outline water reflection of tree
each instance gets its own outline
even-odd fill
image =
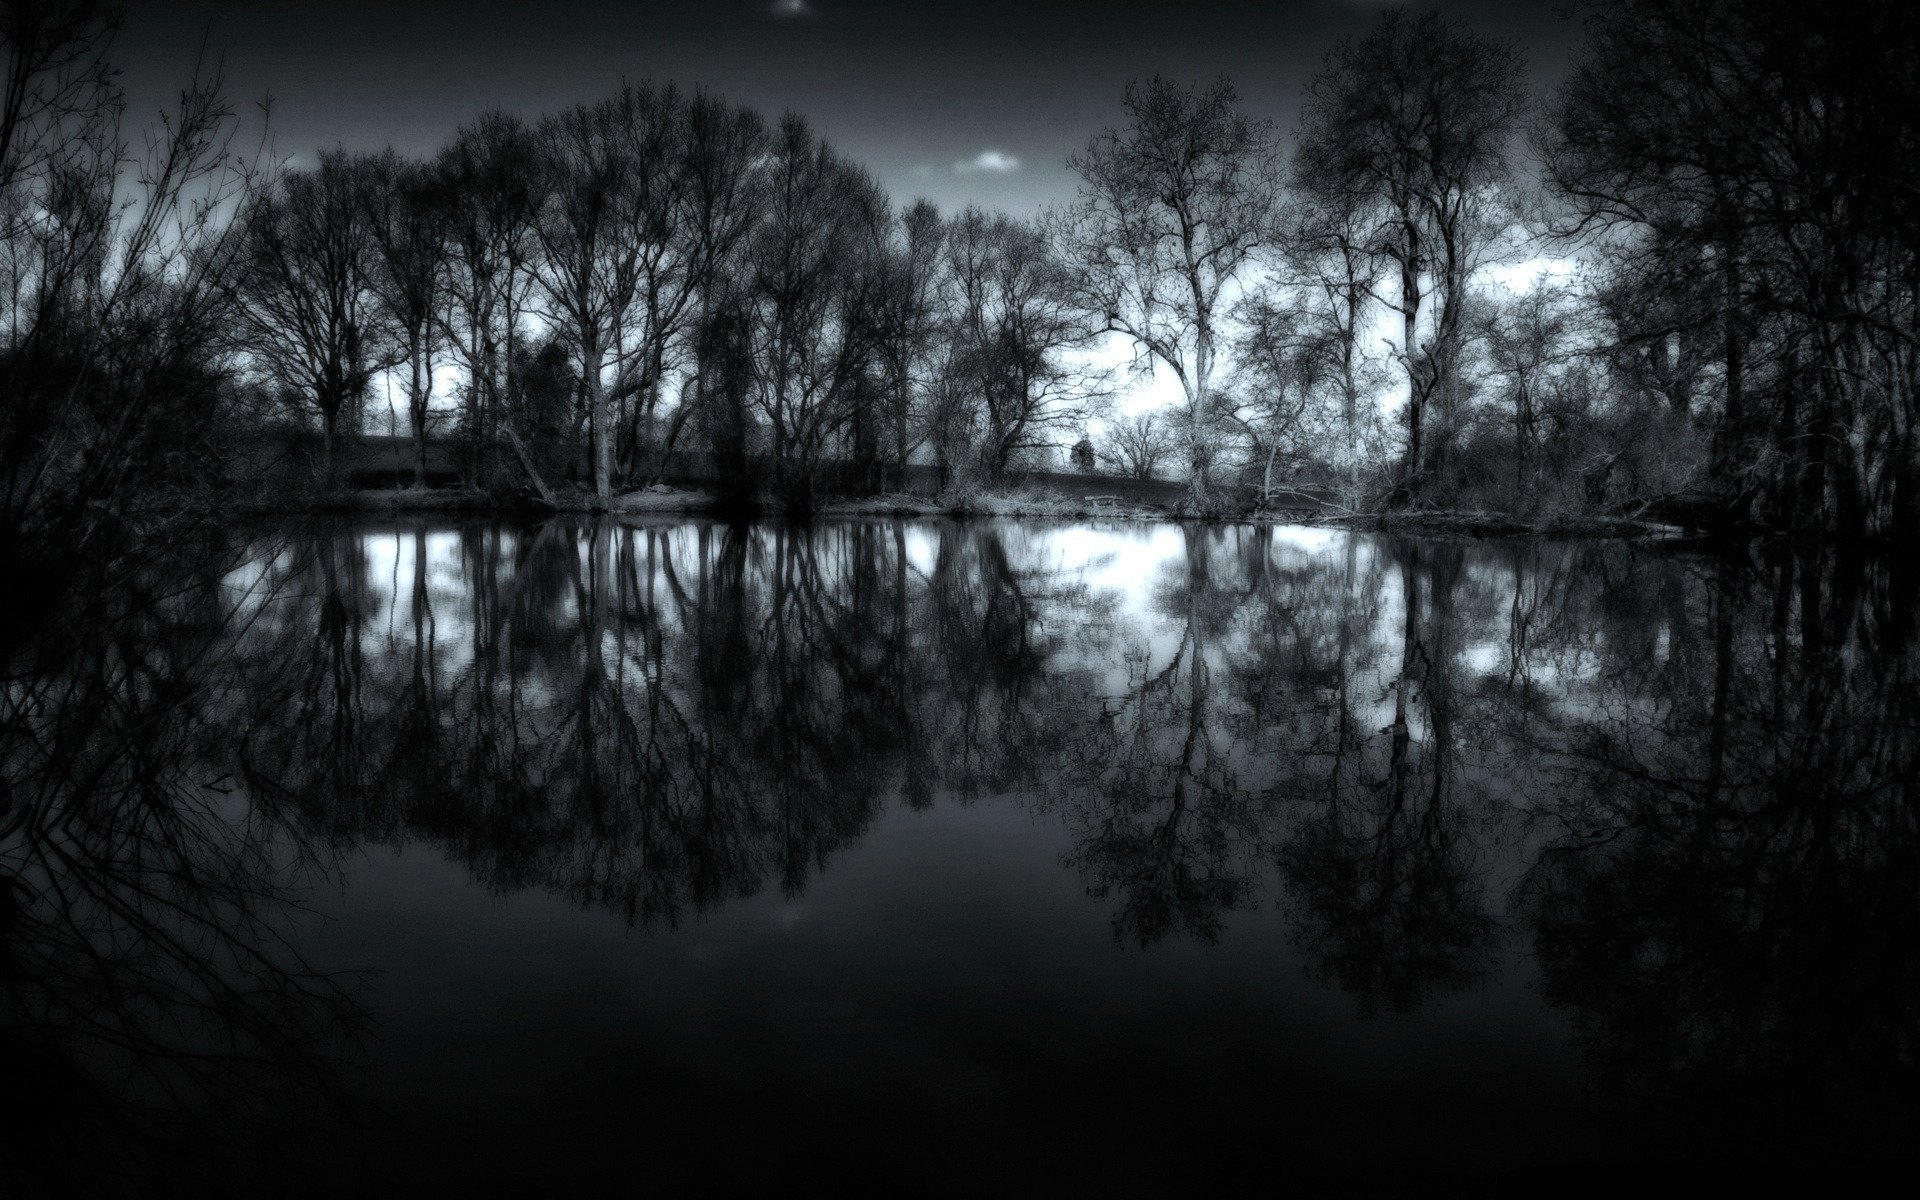
[[[470,662],[449,665],[426,576],[427,542],[414,535],[412,581],[404,585],[412,635],[372,656],[363,647],[372,634],[356,571],[324,540],[285,569],[300,580],[274,624],[292,642],[302,627],[321,632],[304,659],[271,650],[262,660],[301,668],[265,673],[249,743],[259,748],[265,774],[310,797],[357,791],[363,803],[337,812],[336,835],[443,839],[498,887],[545,886],[637,921],[669,921],[774,881],[796,892],[836,849],[861,835],[895,790],[920,798],[1009,788],[1059,740],[1061,682],[1048,669],[1077,607],[1092,615],[1100,606],[1069,580],[1045,581],[1045,615],[1024,592],[1045,572],[1013,565],[998,532],[976,527],[932,527],[931,566],[913,563],[903,529],[872,522],[793,529],[623,525],[546,526],[505,540],[482,526],[460,532],[466,594],[454,622],[472,624]]]
[[[0,1055],[8,1064],[9,1119],[0,1127],[0,1183],[8,1194],[225,1194],[235,1186],[278,1187],[261,1148],[307,1118],[341,1112],[358,1017],[340,981],[314,972],[290,944],[287,921],[299,883],[328,868],[325,848],[305,838],[312,815],[270,787],[245,800],[245,767],[228,736],[236,700],[247,691],[223,654],[234,612],[224,575],[228,553],[211,544],[181,569],[150,566],[0,656],[7,673],[0,701]]]
[[[1085,735],[1070,743],[1080,754],[1071,766],[1069,816],[1077,842],[1067,861],[1083,875],[1092,896],[1118,898],[1115,933],[1146,946],[1176,931],[1208,944],[1218,939],[1226,913],[1247,903],[1253,892],[1254,852],[1260,841],[1260,811],[1241,781],[1236,739],[1214,708],[1213,682],[1233,618],[1244,594],[1213,575],[1222,531],[1186,526],[1184,551],[1155,596],[1157,610],[1178,627],[1173,651],[1161,664],[1147,648],[1128,654],[1121,694],[1107,704]]]
[[[160,1063],[177,1051],[147,1015],[155,1001],[208,1012],[245,1055],[150,1068],[209,1098],[267,1087],[275,1069],[314,1081],[350,1024],[330,983],[309,978],[273,941],[296,849],[326,858],[367,841],[431,840],[498,889],[543,888],[641,924],[667,924],[772,886],[796,893],[869,829],[893,796],[915,806],[1006,796],[1066,823],[1068,860],[1129,942],[1224,938],[1235,914],[1278,898],[1310,970],[1374,1008],[1405,1009],[1484,978],[1506,933],[1530,933],[1549,997],[1575,1012],[1603,1069],[1628,1090],[1680,1111],[1740,1093],[1763,1118],[1809,1104],[1883,1131],[1912,1098],[1915,657],[1910,593],[1887,572],[1825,561],[1674,558],[1617,547],[1467,546],[1354,539],[1308,550],[1266,528],[1189,528],[1137,612],[1035,527],[851,522],[802,528],[558,523],[309,530],[236,573],[216,554],[181,581],[115,591],[115,612],[77,613],[65,638],[9,651],[5,852],[17,909],[5,936],[10,1050],[64,1079],[97,1080],[88,1039]],[[132,1007],[106,1039],[80,1001],[118,973]],[[155,1132],[171,1095],[116,1119]],[[236,997],[227,972],[242,965],[273,985]],[[263,600],[221,600],[256,574]],[[1519,924],[1506,929],[1491,914],[1509,892]]]
[[[1916,835],[1916,664],[1911,585],[1884,569],[1822,557],[1786,555],[1766,564],[1724,563],[1694,595],[1688,622],[1711,644],[1711,674],[1689,681],[1642,671],[1570,745],[1567,796],[1553,811],[1567,832],[1541,855],[1522,893],[1550,998],[1576,1011],[1597,1065],[1612,1082],[1654,1109],[1673,1138],[1769,1146],[1784,1154],[1825,1142],[1836,1156],[1908,1146],[1917,1110],[1913,1050],[1920,1024],[1920,845]]]
[[[1455,594],[1461,583],[1464,562],[1457,546],[1396,546],[1399,592],[1397,651],[1383,681],[1382,695],[1391,705],[1389,723],[1370,733],[1360,719],[1351,690],[1360,665],[1352,661],[1355,617],[1342,613],[1333,729],[1320,761],[1300,763],[1301,774],[1325,779],[1317,814],[1297,822],[1278,852],[1291,903],[1298,943],[1323,975],[1368,1004],[1410,1009],[1428,992],[1460,989],[1473,983],[1486,970],[1496,924],[1483,908],[1482,883],[1462,811]]]

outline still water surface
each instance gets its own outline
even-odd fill
[[[0,1133],[21,1191],[551,1190],[588,1182],[847,1180],[1196,1184],[1231,1174],[1552,1179],[1542,1169],[1778,1168],[1912,1154],[1920,983],[1919,699],[1912,585],[1884,566],[1747,550],[1713,556],[1621,544],[1420,542],[1290,528],[848,522],[795,530],[700,523],[359,523],[229,538],[116,581],[9,662],[0,835],[0,1040],[35,1114]]]

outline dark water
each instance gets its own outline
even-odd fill
[[[1913,1155],[1920,978],[1915,599],[1897,565],[1748,549],[1710,557],[1621,545],[1414,542],[1283,529],[861,522],[797,531],[712,525],[330,525],[209,545],[112,581],[7,654],[0,831],[0,1048],[16,1116],[0,1123],[12,1194],[535,1192],[666,1184],[1078,1186],[1512,1178],[1550,1187],[1603,1173],[1780,1171]]]

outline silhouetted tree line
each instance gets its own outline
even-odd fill
[[[899,487],[910,463],[936,464],[942,479],[991,478],[1075,441],[1112,391],[1085,353],[1110,334],[1181,384],[1185,402],[1162,420],[1115,423],[1102,457],[1132,474],[1168,468],[1188,479],[1195,511],[1222,511],[1229,483],[1339,485],[1351,504],[1629,512],[1880,536],[1903,528],[1915,503],[1915,143],[1914,16],[1890,0],[1837,11],[1771,2],[1610,0],[1581,10],[1587,36],[1569,83],[1534,107],[1517,50],[1439,16],[1392,12],[1328,53],[1289,145],[1242,111],[1228,80],[1194,88],[1157,77],[1127,87],[1123,120],[1074,157],[1079,199],[1041,220],[890,204],[874,181],[791,114],[773,122],[703,91],[642,82],[532,122],[498,111],[475,118],[429,159],[333,150],[294,170],[235,155],[218,78],[200,76],[144,143],[129,141],[110,61],[112,14],[92,0],[12,0],[0,25],[9,69],[0,129],[0,235],[6,274],[0,448],[7,555],[157,524],[214,485],[215,437],[290,418],[319,430],[323,479],[340,435],[362,430],[376,380],[402,380],[423,482],[430,440],[457,445],[468,481],[558,501],[573,483],[596,505],[694,459],[733,496],[805,511],[822,495]],[[1491,266],[1567,256],[1579,269],[1517,294],[1489,285]]]
[[[354,427],[374,376],[403,366],[423,479],[435,366],[452,361],[462,378],[455,434],[468,448],[477,477],[517,479],[549,501],[580,446],[595,500],[654,481],[674,453],[707,454],[729,490],[805,511],[823,489],[875,491],[917,453],[930,453],[945,471],[998,475],[1083,415],[1090,398],[1063,353],[1088,341],[1091,328],[1067,299],[1064,265],[1038,226],[969,209],[949,221],[923,203],[896,214],[873,181],[791,114],[772,124],[706,93],[642,83],[532,124],[497,112],[466,126],[434,161],[332,152],[265,185],[241,216],[243,251],[228,292],[244,333],[235,353],[322,427],[327,462],[340,427]]]

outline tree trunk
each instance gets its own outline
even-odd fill
[[[1737,470],[1735,463],[1741,428],[1744,424],[1744,346],[1739,313],[1742,289],[1734,239],[1730,238],[1723,248],[1722,281],[1723,294],[1722,333],[1726,390],[1725,405],[1719,435],[1714,439],[1712,474],[1723,489],[1730,489]]]
[[[331,490],[335,483],[335,450],[338,410],[337,406],[322,406],[322,438],[321,453],[318,474],[322,487]]]
[[[1524,384],[1518,388],[1515,428],[1516,436],[1516,456],[1514,481],[1516,505],[1524,505],[1526,498],[1526,486],[1531,446],[1532,413],[1530,396]]]
[[[524,442],[514,428],[510,420],[504,420],[502,424],[502,429],[521,464],[523,469],[542,501],[551,507],[556,507],[553,494],[539,472],[537,466]]]
[[[903,493],[906,489],[909,429],[911,402],[907,372],[903,369],[896,372],[895,386],[895,447],[894,462],[895,474],[893,487]]]
[[[1189,503],[1196,512],[1207,512],[1213,504],[1209,452],[1205,439],[1204,414],[1207,401],[1204,385],[1196,384],[1189,398],[1187,417],[1187,433],[1190,473],[1188,495]]]
[[[423,382],[423,376],[419,338],[417,331],[413,338],[409,360],[410,365],[409,402],[411,430],[416,443],[415,486],[422,489],[427,488],[428,460],[426,429],[427,403],[427,384]],[[430,382],[431,372],[429,363],[425,376]]]
[[[1408,407],[1408,445],[1403,469],[1402,488],[1404,499],[1409,503],[1418,497],[1423,452],[1422,441],[1425,397],[1422,393],[1417,345],[1420,298],[1417,265],[1403,265],[1401,276],[1403,328],[1403,349],[1409,386]]]
[[[587,390],[590,419],[590,436],[593,446],[593,468],[596,499],[601,507],[609,507],[611,498],[611,451],[606,393],[601,376],[602,351],[598,345],[591,341],[582,346],[583,384]]]

